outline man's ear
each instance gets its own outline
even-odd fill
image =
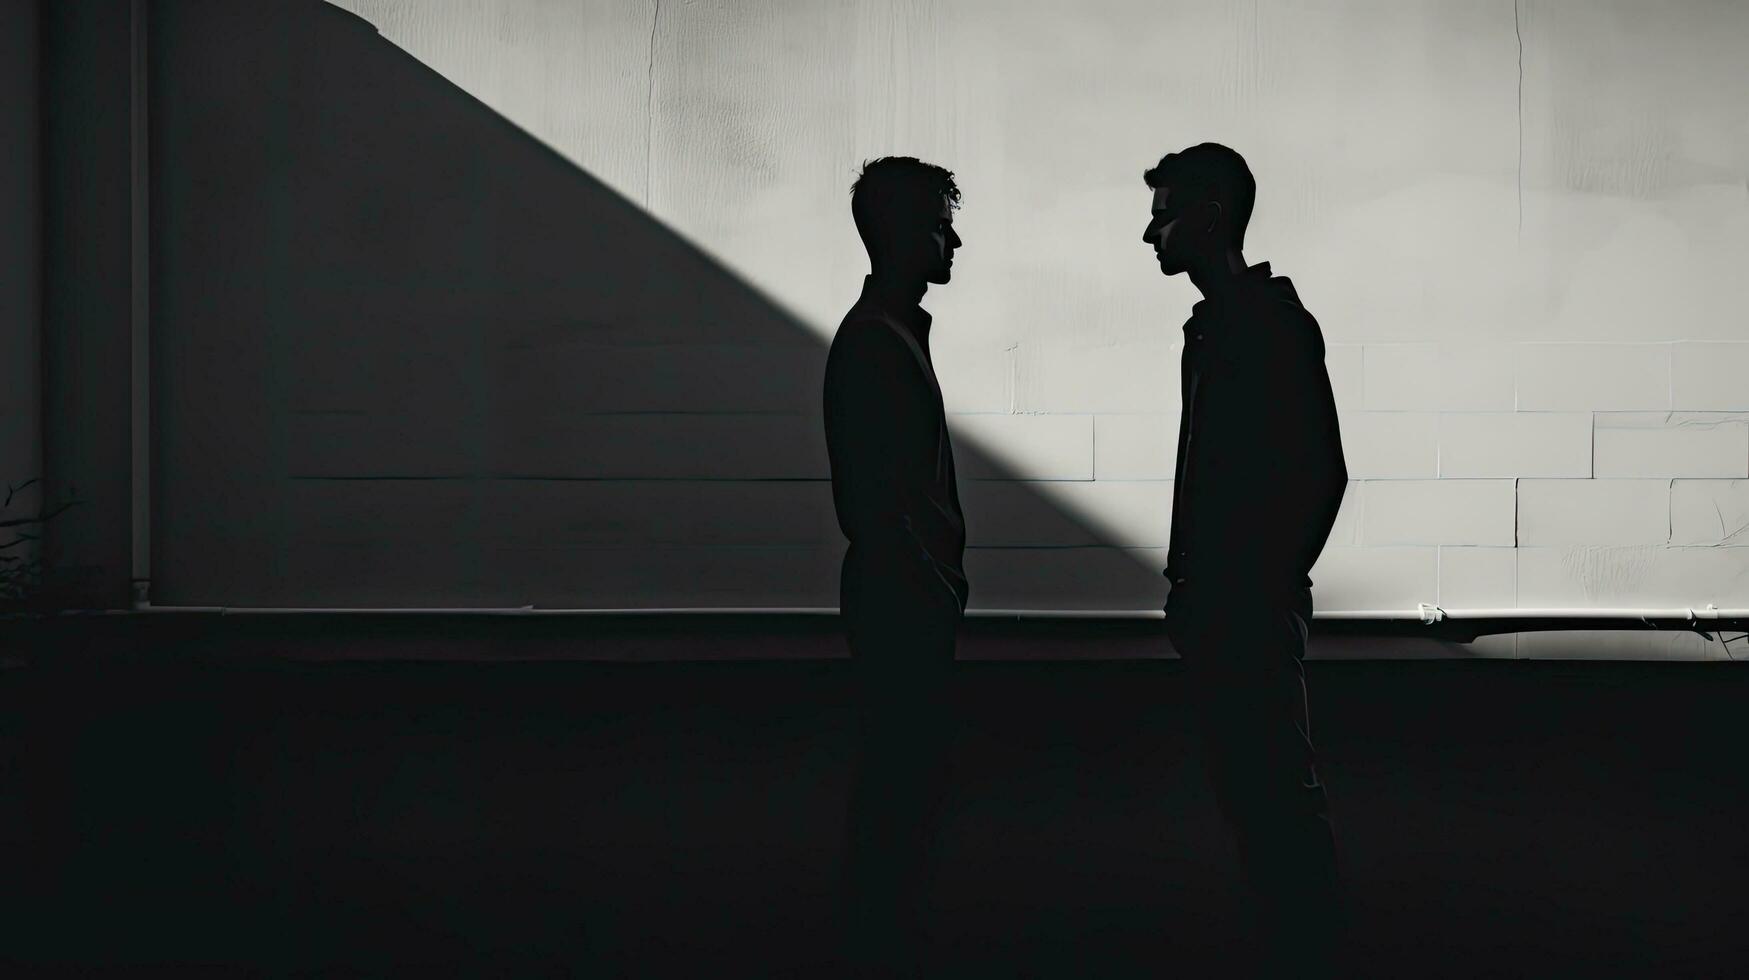
[[[1223,212],[1221,204],[1215,201],[1209,201],[1206,206],[1209,210],[1206,212],[1208,220],[1205,229],[1205,233],[1212,233],[1219,222]]]

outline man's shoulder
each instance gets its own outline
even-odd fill
[[[846,314],[834,335],[831,346],[834,352],[864,354],[871,356],[904,351],[904,343],[897,331],[897,325],[886,315],[874,308],[859,304]]]
[[[826,372],[828,390],[835,389],[844,384],[858,385],[864,382],[878,382],[884,385],[924,380],[924,368],[899,332],[902,328],[877,310],[853,308],[841,323],[829,347]]]
[[[1319,324],[1314,315],[1305,307],[1290,278],[1283,276],[1273,276],[1261,283],[1252,296],[1252,314],[1268,328],[1274,342],[1290,349],[1315,353],[1320,358],[1324,352],[1324,344]]]
[[[841,333],[849,327],[856,326],[866,327],[871,325],[884,324],[890,322],[891,317],[877,306],[866,301],[861,301],[850,307],[841,320],[839,329]]]

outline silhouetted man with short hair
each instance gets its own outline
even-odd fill
[[[858,681],[862,724],[847,824],[844,912],[852,958],[873,975],[911,975],[917,972],[923,898],[932,863],[941,781],[949,748],[946,696],[957,631],[969,594],[962,566],[965,535],[943,402],[928,350],[932,317],[917,305],[929,285],[949,282],[954,249],[961,244],[951,221],[960,194],[949,171],[911,158],[889,157],[867,163],[853,188],[851,211],[872,263],[860,297],[840,324],[829,354],[824,387],[825,423],[838,522],[849,543],[841,571],[841,613]]]
[[[1341,923],[1334,841],[1325,792],[1315,770],[1302,666],[1312,608],[1310,571],[1326,542],[1348,480],[1320,329],[1286,277],[1272,276],[1267,262],[1249,266],[1241,253],[1256,183],[1241,155],[1222,145],[1204,143],[1165,157],[1143,177],[1154,192],[1151,220],[1144,234],[1165,275],[1186,274],[1203,295],[1183,328],[1182,399],[1168,565],[1167,630],[1196,687],[1206,766],[1255,893],[1271,976],[1323,976],[1331,971]]]

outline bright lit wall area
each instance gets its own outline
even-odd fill
[[[961,0],[550,2],[546,0],[341,0],[388,39],[671,236],[675,264],[613,270],[618,288],[564,297],[562,282],[601,275],[592,251],[531,259],[498,243],[530,240],[505,213],[586,222],[589,209],[540,216],[484,152],[467,157],[445,193],[473,194],[474,251],[451,250],[454,322],[358,323],[311,346],[283,342],[229,398],[278,397],[257,415],[288,427],[285,444],[240,477],[290,528],[248,540],[288,555],[269,576],[158,565],[162,600],[267,605],[832,606],[838,551],[816,406],[824,347],[866,270],[847,193],[862,159],[902,152],[950,166],[965,192],[955,282],[930,294],[934,357],[963,454],[974,608],[1157,610],[1171,498],[1179,328],[1196,296],[1186,282],[1162,279],[1140,239],[1150,196],[1139,175],[1165,152],[1210,139],[1245,153],[1260,184],[1246,254],[1290,278],[1323,327],[1353,484],[1315,579],[1320,610],[1749,606],[1749,182],[1747,7],[1726,4],[1429,0],[1355,3]],[[466,239],[452,198],[427,195],[438,223],[381,178],[380,193],[355,193],[335,235],[388,241],[410,228]],[[771,330],[713,324],[708,295],[667,320],[627,297],[683,294],[710,276],[736,281]],[[492,412],[457,412],[450,437],[422,453],[410,423],[455,392],[476,394]],[[226,533],[191,477],[179,513],[209,553]],[[435,116],[419,137],[436,169],[472,137]],[[589,572],[644,543],[668,549],[613,579]],[[383,89],[363,79],[328,90],[382,115]],[[368,150],[322,158],[317,180],[338,181]],[[283,195],[239,185],[237,200],[280,202],[279,222],[299,220]],[[282,134],[322,125],[307,107],[275,122]],[[341,71],[312,54],[287,71]],[[531,276],[558,300],[529,301]]]

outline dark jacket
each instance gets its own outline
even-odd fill
[[[1289,279],[1270,276],[1268,262],[1247,269],[1235,294],[1223,303],[1199,301],[1184,328],[1181,416],[1167,575],[1174,589],[1169,607],[1203,599],[1284,602],[1310,613],[1310,571],[1327,540],[1346,487],[1347,476],[1333,396],[1323,359],[1325,349],[1318,323],[1301,304]]]
[[[845,607],[925,604],[955,615],[964,610],[969,592],[962,564],[966,537],[942,398],[928,352],[929,314],[912,302],[882,295],[866,279],[863,294],[841,323],[829,352],[824,389],[825,426],[838,522],[850,545],[845,559],[841,591]]]

